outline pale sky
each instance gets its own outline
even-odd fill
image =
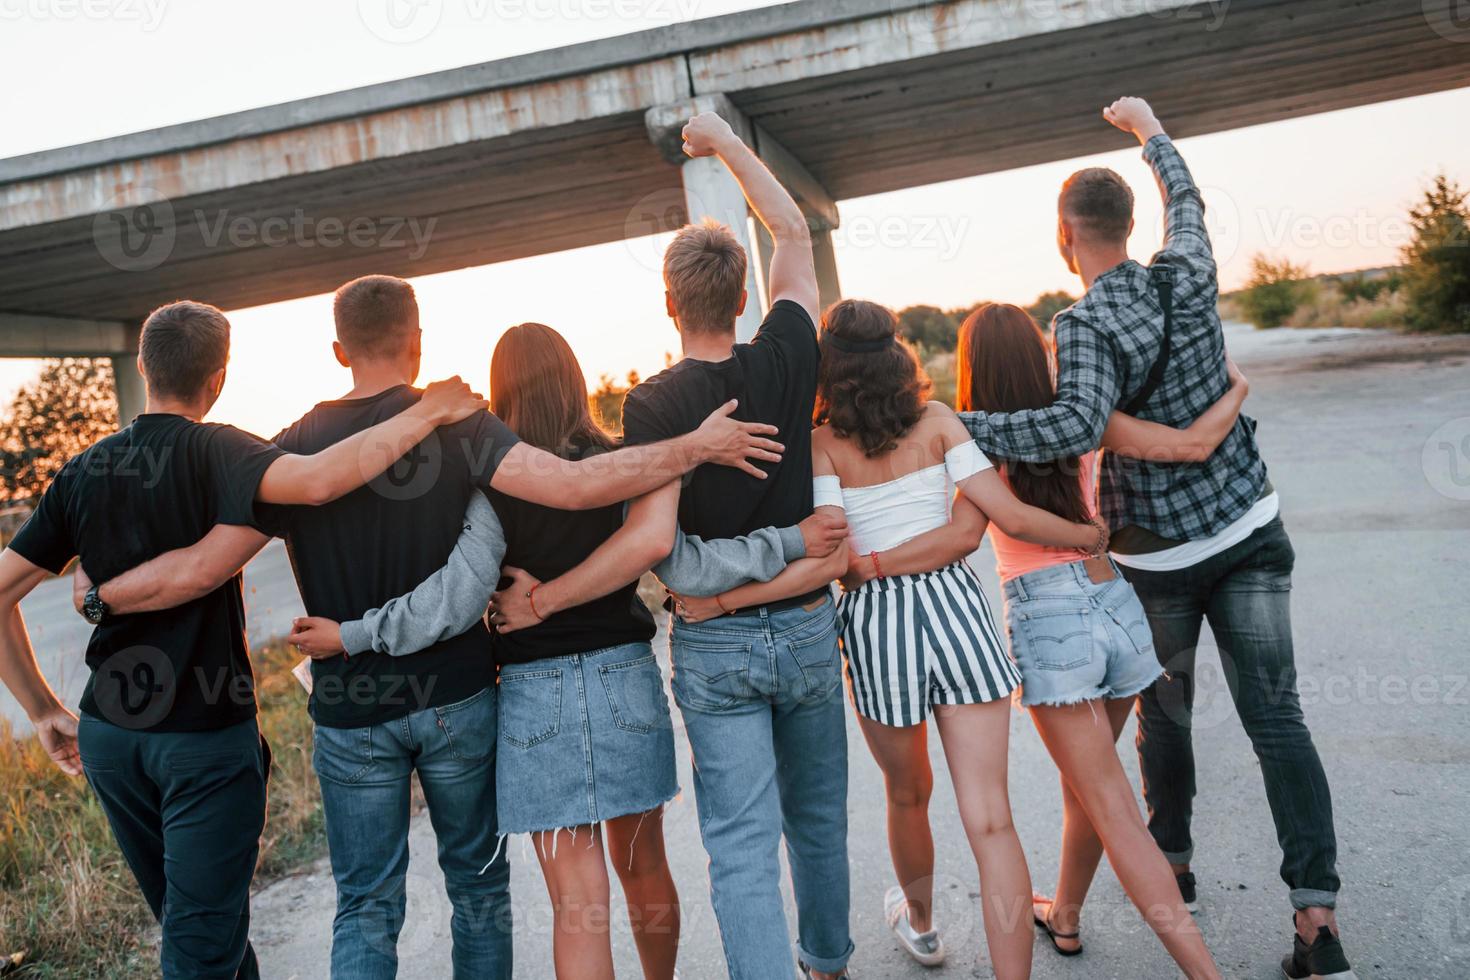
[[[263,0],[241,5],[194,0],[0,0],[0,91],[7,92],[0,158],[765,4],[729,0]],[[1470,88],[1186,140],[1179,143],[1206,195],[1224,288],[1240,285],[1257,250],[1290,258],[1320,273],[1392,264],[1405,237],[1405,211],[1426,181],[1439,169],[1470,185],[1470,128],[1451,122],[1470,118]],[[899,307],[922,302],[950,308],[986,298],[1028,303],[1043,290],[1080,288],[1056,255],[1053,239],[1055,193],[1062,178],[1082,165],[1113,166],[1133,185],[1140,201],[1133,250],[1142,257],[1157,246],[1159,205],[1152,181],[1137,151],[1120,151],[839,203],[844,226],[834,233],[842,291]],[[657,371],[678,342],[664,310],[658,265],[663,239],[643,239],[415,279],[425,326],[423,381],[455,372],[484,387],[490,352],[501,331],[523,320],[542,320],[567,335],[589,376]],[[212,418],[271,434],[321,399],[346,391],[348,376],[331,358],[330,297],[310,298],[233,312],[232,374]],[[421,39],[392,44],[373,32],[388,3],[411,15]],[[0,398],[35,372],[35,362],[0,362]]]

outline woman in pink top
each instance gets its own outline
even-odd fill
[[[1058,952],[1069,957],[1082,952],[1077,930],[1081,906],[1104,849],[1127,892],[1188,976],[1212,976],[1214,968],[1165,861],[1145,827],[1114,746],[1137,695],[1161,674],[1146,616],[1134,592],[1109,559],[1027,542],[990,528],[1005,596],[1008,641],[1022,678],[1022,698],[1061,773],[1065,814],[1061,866],[1056,899],[1035,896],[1033,915]],[[1045,407],[1055,398],[1051,349],[1039,325],[1024,311],[1011,305],[985,304],[967,318],[958,337],[957,409],[1004,412]],[[1232,389],[1185,431],[1114,413],[1103,436],[1104,449],[1157,460],[1188,462],[1207,458],[1234,424],[1248,388],[1232,364]],[[1018,499],[1071,521],[1086,521],[1096,517],[1096,453],[1039,466],[994,461]],[[934,559],[926,551],[947,547],[943,529],[878,557],[885,570]],[[975,520],[959,502],[952,520],[961,527]],[[859,557],[853,569],[859,579],[865,574]]]

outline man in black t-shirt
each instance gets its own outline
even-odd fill
[[[404,917],[411,775],[417,771],[438,840],[438,856],[455,913],[451,922],[456,976],[494,978],[512,975],[507,861],[496,837],[494,757],[497,727],[494,666],[487,627],[480,621],[459,635],[447,636],[408,657],[374,651],[313,661],[309,709],[315,722],[314,753],[338,898],[331,956],[331,976],[344,980],[395,976],[396,942]],[[573,462],[522,443],[496,416],[484,411],[434,433],[368,485],[324,507],[262,509],[259,530],[222,542],[218,527],[195,544],[156,559],[102,584],[98,595],[116,610],[189,601],[211,582],[198,566],[240,568],[273,534],[284,535],[306,610],[314,616],[351,621],[412,588],[444,564],[455,544],[469,497],[487,487],[542,504],[577,510],[605,506],[673,481],[695,465],[711,460],[758,474],[755,464],[776,461],[780,446],[764,438],[772,426],[731,420],[725,404],[680,438]],[[344,398],[321,403],[275,438],[283,449],[311,452],[392,416],[417,402],[421,331],[413,287],[391,276],[367,276],[343,285],[334,299],[335,355],[352,373],[353,387]]]
[[[70,775],[85,771],[142,891],[162,927],[161,964],[165,978],[254,977],[259,973],[248,939],[248,893],[264,819],[269,753],[260,737],[238,568],[179,607],[111,616],[94,592],[86,600],[88,617],[96,626],[85,655],[91,673],[82,698],[80,724],[55,695],[38,669],[18,605],[26,594],[77,556],[92,577],[102,580],[217,528],[222,536],[254,535],[254,502],[326,503],[362,483],[439,425],[464,417],[485,403],[459,383],[443,384],[410,411],[313,456],[293,455],[231,426],[202,423],[224,384],[230,326],[219,309],[182,301],[153,311],[141,333],[139,367],[147,385],[147,410],[120,432],[101,440],[66,463],[0,561],[0,676],[30,716],[50,756]]]
[[[849,955],[845,715],[830,582],[846,568],[846,546],[826,558],[795,561],[776,581],[791,586],[786,599],[691,626],[675,617],[671,638],[674,692],[690,739],[703,842],[709,854],[713,900],[731,975],[773,978],[792,974],[777,855],[784,828],[798,912],[798,956],[815,977],[841,976]],[[799,522],[812,512],[811,426],[818,370],[817,289],[809,231],[795,202],[718,115],[702,113],[686,125],[684,150],[693,157],[716,156],[729,168],[775,243],[768,278],[772,307],[751,344],[735,343],[735,321],[745,305],[745,252],[727,228],[711,221],[681,229],[663,261],[668,311],[679,331],[684,358],[630,391],[623,409],[625,440],[631,445],[686,433],[712,406],[738,398],[738,417],[775,424],[787,450],[781,462],[763,467],[767,480],[706,466],[695,470],[682,489],[676,483],[660,491],[676,497],[684,533],[717,539]]]

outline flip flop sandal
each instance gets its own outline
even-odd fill
[[[1068,933],[1060,932],[1053,929],[1048,920],[1036,915],[1033,910],[1033,920],[1036,926],[1046,934],[1055,951],[1065,957],[1071,957],[1079,955],[1083,952],[1083,947],[1080,943],[1076,948],[1064,948],[1059,945],[1058,940],[1080,940],[1080,934],[1076,932]],[[1033,895],[1033,903],[1046,902],[1049,906],[1054,900],[1040,895]]]

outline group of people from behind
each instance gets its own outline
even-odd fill
[[[513,975],[506,835],[529,834],[554,913],[554,962],[560,978],[612,978],[609,861],[621,885],[645,977],[675,977],[681,906],[664,845],[664,807],[679,791],[671,710],[638,580],[651,570],[669,593],[671,691],[691,747],[693,791],[725,961],[732,978],[844,977],[851,956],[845,687],[884,784],[893,884],[880,903],[898,944],[920,964],[939,965],[948,955],[935,907],[928,723],[935,723],[975,864],[991,965],[1000,979],[1031,974],[1034,926],[1061,956],[1081,955],[1080,912],[1102,854],[1185,976],[1220,976],[1193,915],[1189,682],[1200,623],[1206,616],[1240,679],[1231,691],[1261,759],[1296,917],[1286,977],[1351,977],[1332,917],[1338,884],[1328,788],[1296,701],[1286,604],[1291,554],[1215,311],[1216,279],[1198,189],[1146,102],[1123,98],[1103,115],[1139,138],[1165,197],[1166,242],[1149,267],[1127,258],[1133,196],[1112,171],[1081,170],[1061,190],[1057,241],[1089,291],[1045,332],[1019,307],[985,303],[967,318],[958,337],[956,407],[929,400],[930,384],[890,309],[850,298],[819,311],[809,231],[793,199],[717,114],[696,115],[682,134],[690,156],[718,156],[771,236],[770,309],[751,343],[735,342],[749,258],[728,229],[709,221],[682,229],[667,250],[663,278],[683,357],[627,394],[620,441],[591,417],[581,366],[562,335],[536,322],[507,330],[491,355],[489,407],[457,378],[417,391],[420,328],[411,286],[392,277],[366,276],[337,291],[335,354],[354,379],[345,398],[322,403],[270,442],[202,421],[223,383],[229,326],[217,309],[186,301],[159,309],[144,327],[141,358],[150,410],[69,463],[0,561],[0,671],[62,767],[86,772],[162,928],[165,977],[256,976],[247,905],[270,758],[256,727],[238,570],[273,536],[284,536],[307,612],[289,639],[312,658],[309,706],[337,899],[330,970],[338,978],[394,977],[405,908],[410,774],[419,773],[450,900],[456,977]],[[80,727],[39,676],[16,603],[79,553],[78,606],[95,623]],[[1064,826],[1055,895],[1035,893],[1008,799],[1009,709],[1025,706],[1061,776]],[[1003,633],[968,559],[989,530],[1004,594]],[[1148,820],[1140,813],[1114,744],[1135,709]],[[144,491],[126,459],[166,448],[168,478]],[[783,844],[797,907],[795,950],[780,891]]]

